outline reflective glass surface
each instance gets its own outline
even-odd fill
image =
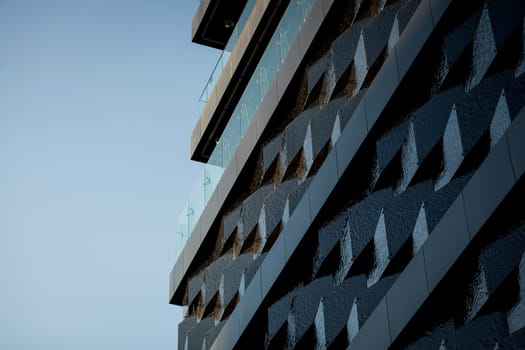
[[[256,2],[256,0],[249,0],[243,10],[236,25],[235,26],[230,37],[215,66],[199,99],[200,102],[206,103],[222,72],[229,58],[230,54],[238,40],[244,28]]]
[[[177,229],[176,252],[178,257],[224,172],[232,157],[249,124],[253,118],[277,73],[288,53],[312,7],[315,0],[291,0],[266,49],[245,90],[231,116],[216,146],[204,168],[203,174],[199,179],[187,203],[179,217]]]

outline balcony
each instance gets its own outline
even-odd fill
[[[220,76],[230,56],[231,52],[235,46],[246,24],[256,2],[256,0],[248,0],[241,14],[237,23],[234,28],[228,41],[217,62],[199,99],[200,102],[204,103],[208,102],[208,99]]]
[[[176,257],[179,257],[188,239],[231,159],[233,154],[266,94],[280,67],[287,55],[312,7],[315,0],[292,0],[286,9],[246,87],[237,104],[230,116],[225,128],[220,137],[216,142],[215,147],[198,180],[177,222],[176,251]]]

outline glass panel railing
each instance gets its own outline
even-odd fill
[[[206,103],[222,72],[229,58],[230,54],[238,40],[246,24],[254,6],[257,0],[249,0],[245,6],[232,32],[228,41],[215,66],[199,99],[200,102]]]
[[[184,245],[179,243],[186,242],[189,236],[190,232],[188,222],[188,203],[186,203],[178,219],[177,223],[176,246],[176,257],[178,257],[181,253]]]
[[[204,103],[208,101],[210,95],[222,72],[229,56],[229,53],[223,51],[220,56],[213,70],[203,91],[200,96],[199,101]]]
[[[222,176],[247,128],[257,111],[262,101],[288,53],[312,7],[315,0],[291,0],[279,24],[244,91],[207,163],[204,167],[204,171],[190,197],[179,218],[177,229],[176,252],[178,259],[183,247]]]

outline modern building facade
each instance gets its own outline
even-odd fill
[[[193,41],[224,50],[200,98],[205,104],[191,138],[191,158],[203,163],[203,172],[178,222],[176,261],[170,277],[170,303],[184,306],[185,318],[179,325],[178,349],[525,349],[525,95],[525,2],[518,0],[485,0],[463,1],[437,0],[202,0],[193,22]]]

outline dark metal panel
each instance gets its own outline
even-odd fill
[[[295,209],[294,213],[286,224],[281,235],[284,235],[285,239],[285,247],[286,255],[290,256],[297,246],[311,223],[310,208],[310,195],[309,190],[307,190]]]
[[[452,0],[429,0],[430,4],[432,16],[434,24],[434,26],[444,13],[448,7],[451,1]]]
[[[390,336],[387,306],[386,299],[383,298],[366,322],[367,327],[359,329],[360,331],[352,342],[349,348],[353,350],[364,349],[387,349],[390,344]]]
[[[410,21],[396,45],[396,54],[398,61],[398,65],[399,75],[402,80],[416,56],[423,46],[433,29],[433,22],[430,10],[430,6],[428,0],[423,0],[416,10]],[[448,3],[448,1],[441,1],[441,3]]]
[[[515,181],[507,145],[504,137],[492,150],[477,172],[471,179],[464,189],[463,192],[469,228],[471,233],[476,234],[492,212],[503,199],[507,193],[512,187]]]
[[[461,194],[449,208],[442,219],[438,224],[425,243],[423,247],[423,253],[425,257],[425,262],[427,270],[428,283],[429,291],[435,287],[470,241],[465,214],[463,200]]]
[[[229,320],[228,320],[219,334],[218,338],[215,341],[210,349],[232,349],[236,341],[240,334],[239,325],[239,316],[238,312],[233,312],[230,316]]]
[[[238,310],[235,310],[234,314],[239,314],[239,325],[240,329],[244,329],[251,319],[255,313],[262,301],[261,294],[261,269],[259,269],[254,276],[252,280],[241,299]],[[237,342],[238,335],[235,340]]]
[[[270,250],[262,263],[260,270],[261,270],[261,286],[264,295],[266,293],[277,278],[285,262],[285,244],[284,236],[280,235]]]
[[[397,62],[396,55],[390,55],[382,66],[380,70],[368,89],[365,96],[366,107],[367,125],[373,125],[383,110],[392,95],[399,84],[399,78],[397,68]]]
[[[335,148],[337,155],[337,160],[338,164],[337,166],[340,176],[348,165],[357,151],[368,132],[366,120],[366,115],[364,105],[364,100],[362,100],[353,113],[347,125],[343,130],[341,135],[337,141]],[[341,112],[345,113],[344,108]]]
[[[417,254],[411,261],[389,290],[386,297],[388,309],[390,329],[392,338],[396,337],[425,300],[429,293],[427,285],[426,273],[423,254]]]
[[[519,178],[525,171],[525,110],[522,110],[518,116],[513,123],[512,129],[508,131],[507,136],[509,148],[511,156],[512,163],[514,170],[516,178]]]
[[[323,165],[315,176],[310,187],[310,199],[311,215],[318,212],[324,204],[326,200],[337,183],[339,179],[339,175],[337,165],[337,159],[336,152],[330,152],[324,161]]]

